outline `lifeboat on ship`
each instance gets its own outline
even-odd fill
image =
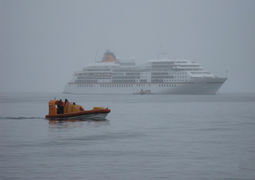
[[[107,108],[99,107],[93,107],[93,109],[91,110],[85,110],[81,105],[77,105],[69,103],[66,103],[63,109],[63,113],[61,115],[59,112],[58,108],[56,107],[59,102],[58,100],[50,100],[48,104],[49,108],[49,112],[48,115],[45,116],[45,118],[50,119],[80,119],[78,120],[87,119],[99,119],[97,120],[103,119],[101,120],[105,119],[105,118],[111,110]]]

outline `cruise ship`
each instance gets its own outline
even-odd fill
[[[64,93],[79,94],[140,94],[156,94],[216,94],[221,86],[228,79],[218,77],[208,71],[204,70],[199,64],[192,60],[171,60],[163,56],[161,58],[153,60],[148,60],[144,65],[136,65],[134,57],[129,60],[121,60],[115,56],[113,52],[106,50],[101,62],[95,62],[86,66],[80,71],[74,72],[72,80],[65,85]]]

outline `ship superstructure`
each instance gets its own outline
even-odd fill
[[[208,71],[203,70],[199,64],[191,60],[170,60],[164,56],[160,59],[154,60],[149,60],[143,65],[136,65],[135,59],[131,57],[131,60],[120,60],[110,51],[106,51],[101,62],[97,62],[88,65],[80,71],[74,73],[72,80],[65,86],[64,93],[87,94],[131,94],[143,91],[148,91],[154,94],[216,94],[218,90],[227,78],[221,78],[217,77]]]

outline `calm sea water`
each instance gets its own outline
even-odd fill
[[[77,95],[46,93],[0,93],[0,179],[20,179],[24,180],[35,179],[64,179],[113,180],[128,180],[133,179],[142,180],[167,179],[255,179],[255,94],[232,94],[184,96],[176,95]],[[48,112],[48,100],[55,98],[67,99],[81,105],[86,109],[91,109],[95,106],[107,107],[112,110],[105,121],[52,121],[43,119]]]

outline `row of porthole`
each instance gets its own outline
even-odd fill
[[[168,82],[183,82],[188,80],[179,79],[181,80],[165,80]]]
[[[133,87],[133,84],[101,84],[100,87]],[[159,84],[159,87],[176,87],[176,85],[174,84]],[[93,85],[91,84],[79,84],[76,86],[81,87],[93,87]],[[146,85],[144,84],[136,84],[136,86],[143,87]],[[150,87],[150,84],[149,85]]]
[[[101,84],[100,87],[133,87],[133,84]]]
[[[133,87],[133,84],[101,84],[100,87]],[[147,85],[146,84],[136,84],[137,88],[139,85],[139,87],[143,87]],[[151,84],[148,85],[149,87],[150,85]]]
[[[91,84],[79,84],[76,86],[81,87],[93,87],[93,85]]]
[[[176,87],[176,84],[160,84],[159,87]]]

